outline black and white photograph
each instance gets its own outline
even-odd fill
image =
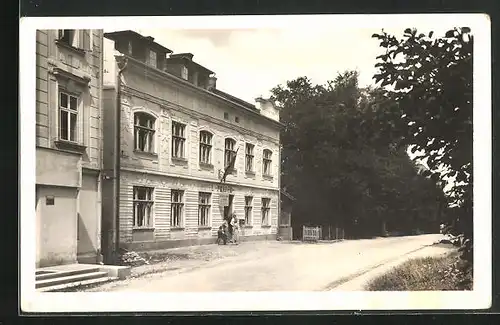
[[[34,312],[167,311],[379,310],[424,309],[483,309],[491,306],[491,95],[490,22],[486,14],[349,15],[42,18],[21,18],[20,116],[21,134],[21,309]]]

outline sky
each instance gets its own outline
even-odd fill
[[[133,29],[142,35],[154,37],[156,42],[170,49],[175,53],[189,52],[194,54],[193,60],[215,72],[217,79],[217,88],[254,104],[254,99],[259,96],[268,97],[271,88],[301,76],[306,76],[314,82],[323,84],[335,78],[338,73],[348,70],[357,70],[360,74],[360,86],[374,85],[373,76],[375,71],[376,56],[383,52],[376,39],[371,38],[371,34],[380,32],[383,27],[347,28],[341,31],[336,28],[258,28],[160,29]],[[385,30],[401,36],[404,29],[411,26],[403,26],[399,28],[390,28]],[[436,26],[423,26],[422,31],[436,30]],[[106,32],[117,31],[107,28]]]

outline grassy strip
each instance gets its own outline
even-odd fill
[[[472,276],[469,274],[465,275],[458,269],[459,257],[457,251],[444,256],[419,258],[410,260],[395,268],[391,271],[371,281],[367,286],[367,290],[372,291],[429,291],[433,290],[437,291],[458,290],[472,290]]]

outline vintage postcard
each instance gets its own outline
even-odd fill
[[[486,14],[342,15],[59,18],[22,18],[20,22],[21,224],[21,309],[26,312],[150,312],[329,310],[397,310],[486,309],[491,305],[491,120],[490,21]]]

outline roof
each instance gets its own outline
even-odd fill
[[[166,60],[169,61],[186,60],[190,62],[190,64],[191,64],[202,70],[204,70],[210,74],[213,74],[214,72],[203,66],[192,60],[194,55],[191,53],[178,53],[174,54],[170,54],[169,58]]]
[[[216,88],[211,91],[218,95],[235,102],[252,110],[257,111],[259,111],[258,110],[255,105],[252,104],[234,96],[233,96]]]
[[[173,51],[163,46],[158,43],[154,42],[154,38],[150,36],[144,36],[134,31],[130,30],[123,30],[125,31],[120,31],[114,32],[104,33],[104,37],[114,41],[124,38],[133,38],[140,39],[152,45],[157,49],[161,50],[168,53],[172,53]]]

